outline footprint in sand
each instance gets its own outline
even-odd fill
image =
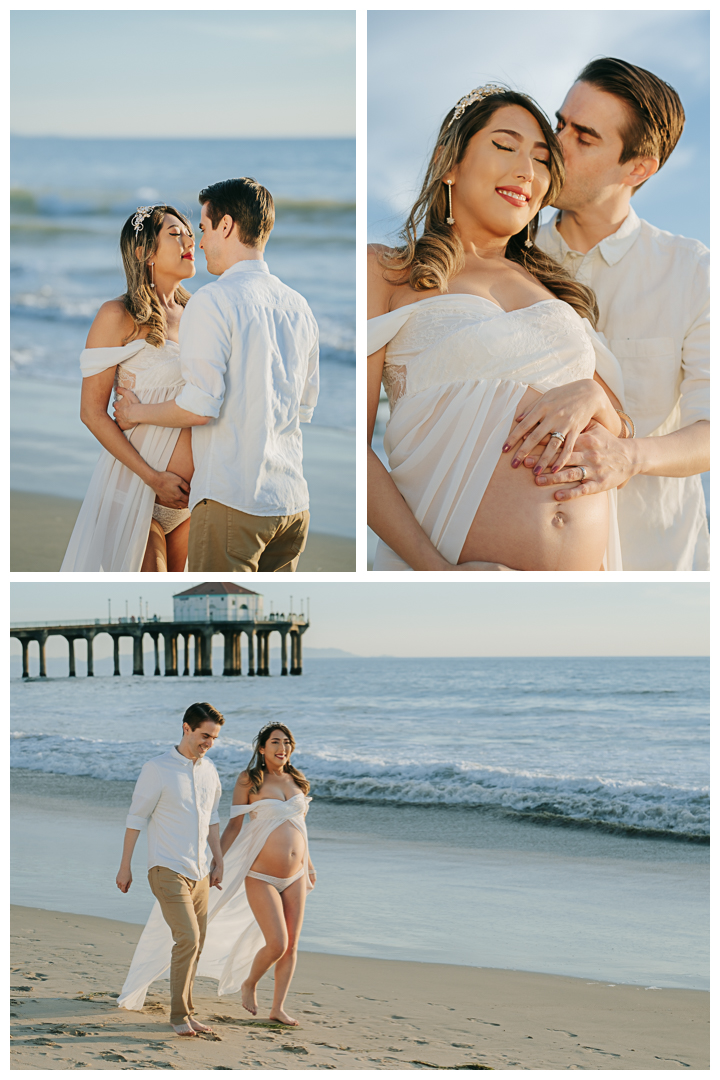
[[[286,1044],[281,1047],[283,1051],[295,1053],[305,1055],[310,1053],[307,1048],[303,1046],[298,1046]]]
[[[105,1060],[112,1061],[117,1061],[126,1062],[128,1059],[122,1055],[112,1050],[100,1052],[99,1056]]]
[[[567,1031],[563,1029],[547,1029],[551,1031],[564,1034],[572,1038],[578,1038],[577,1034]]]

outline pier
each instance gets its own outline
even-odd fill
[[[269,676],[270,635],[277,632],[281,640],[281,675],[302,675],[302,638],[310,623],[303,615],[271,616],[265,619],[176,621],[121,619],[104,622],[99,620],[61,624],[35,623],[22,626],[11,624],[10,637],[20,641],[22,649],[22,678],[29,678],[29,646],[36,641],[39,648],[39,676],[46,677],[46,641],[52,636],[63,636],[68,643],[69,677],[76,677],[75,641],[87,641],[87,677],[93,677],[93,643],[100,634],[109,634],[113,641],[114,675],[120,676],[120,639],[130,637],[133,642],[133,675],[145,675],[143,645],[146,634],[151,637],[154,648],[154,676],[212,675],[212,639],[217,633],[224,637],[223,676],[240,676],[242,672],[241,637],[246,636],[247,676]],[[161,671],[160,638],[163,642],[163,663]],[[194,656],[193,671],[190,664],[191,644]],[[290,648],[290,663],[288,667],[288,637]]]

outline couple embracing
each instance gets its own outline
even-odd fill
[[[127,821],[122,860],[115,884],[125,894],[132,885],[131,858],[141,830],[147,824],[149,886],[157,901],[139,941],[117,1005],[124,1009],[141,1010],[149,985],[170,970],[170,1022],[178,1035],[191,1037],[212,1030],[194,1017],[193,986],[196,973],[218,979],[218,995],[240,993],[243,1006],[254,1016],[258,1010],[256,987],[262,976],[274,965],[274,989],[270,1020],[297,1027],[297,1021],[283,1008],[294,972],[307,892],[314,888],[317,878],[309,853],[305,817],[310,801],[308,780],[290,762],[295,743],[289,728],[280,723],[266,725],[255,738],[252,758],[236,782],[228,824],[220,837],[218,807],[222,789],[215,766],[206,756],[220,734],[225,718],[208,703],[195,703],[184,712],[181,741],[164,754],[145,763],[138,777]]]
[[[639,219],[630,198],[666,162],[682,133],[685,115],[677,93],[654,74],[616,58],[602,58],[585,66],[557,113],[557,130],[529,96],[492,84],[474,89],[450,110],[442,124],[421,191],[395,248],[372,246],[369,253],[368,442],[372,439],[382,381],[391,409],[385,436],[389,472],[368,445],[368,523],[380,538],[374,570],[519,571],[707,570],[709,540],[700,474],[709,468],[709,326],[708,251],[697,241],[671,235]],[[553,220],[539,228],[539,212],[547,205],[559,210]]]
[[[171,205],[140,206],[122,228],[120,246],[127,282],[126,294],[103,305],[93,323],[80,361],[83,376],[81,418],[104,447],[62,564],[62,571],[196,571],[293,572],[305,545],[309,519],[307,485],[303,476],[301,422],[310,422],[318,393],[318,327],[305,299],[271,275],[263,253],[276,217],[271,193],[251,178],[238,178],[214,184],[199,192],[201,244],[209,272],[218,278],[192,296],[182,286],[195,272],[195,239],[188,218]],[[114,421],[106,411],[114,389],[116,394]]]

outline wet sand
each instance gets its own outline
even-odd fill
[[[11,572],[58,572],[81,504],[80,500],[51,495],[11,491]],[[353,539],[310,531],[306,548],[299,561],[298,572],[332,572],[355,571],[355,545]]]
[[[259,989],[260,1019],[250,1019],[235,997],[217,999],[213,980],[198,979],[195,996],[199,1019],[212,1021],[216,1035],[189,1039],[176,1037],[169,1025],[167,981],[153,984],[142,1012],[119,1011],[115,1003],[142,928],[131,923],[16,906],[12,908],[11,986],[12,1068],[25,1070],[88,1069],[464,1069],[708,1069],[708,995],[705,991],[657,989],[514,971],[359,958],[301,952],[287,1010],[300,1020],[300,1028],[284,1028],[266,1021],[272,985],[266,977]]]

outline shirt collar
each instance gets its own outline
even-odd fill
[[[269,274],[269,268],[267,263],[263,260],[255,260],[249,259],[247,260],[240,260],[227,269],[220,277],[222,279],[232,274],[244,272],[257,272]]]
[[[608,266],[614,266],[628,252],[638,238],[642,222],[631,205],[626,218],[619,229],[602,240],[583,257],[587,258],[598,248]],[[560,213],[559,211],[552,220],[546,246],[549,255],[562,262],[567,254],[572,250],[557,229]]]
[[[193,766],[194,762],[179,752],[174,745],[169,752],[171,757],[175,760],[185,765]]]

